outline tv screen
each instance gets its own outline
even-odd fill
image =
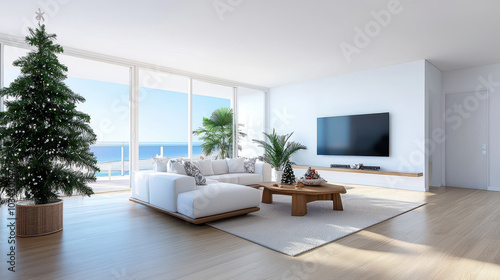
[[[389,113],[378,113],[376,114],[369,114],[344,116],[326,117],[317,119],[317,155],[340,155],[363,156],[372,156],[389,157]]]

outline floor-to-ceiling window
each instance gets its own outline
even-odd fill
[[[97,136],[97,143],[91,147],[97,158],[101,171],[96,176],[121,175],[129,175],[129,141],[132,134],[137,133],[139,140],[139,169],[152,169],[152,156],[161,155],[171,157],[188,157],[189,138],[192,137],[192,158],[207,157],[214,158],[239,156],[252,157],[260,155],[261,151],[251,140],[257,138],[261,139],[264,128],[264,92],[247,88],[228,86],[198,80],[189,77],[169,74],[165,72],[140,69],[137,76],[139,84],[137,117],[138,131],[131,131],[130,101],[130,93],[135,91],[129,85],[135,79],[130,70],[131,65],[119,61],[115,64],[63,54],[59,56],[62,63],[68,66],[69,70],[66,82],[71,89],[85,98],[86,102],[78,105],[78,109],[90,115],[91,119],[90,124]],[[8,86],[20,73],[20,69],[12,66],[12,62],[27,53],[27,49],[5,46],[3,56],[3,68],[4,86]],[[238,145],[241,149],[235,154],[235,140],[232,136],[238,131]],[[193,103],[189,104],[189,95],[191,91]],[[191,125],[189,121],[189,108],[191,108]],[[239,125],[234,124],[235,118]]]
[[[223,86],[205,82],[193,80],[192,85],[192,117],[193,139],[193,158],[200,158],[200,156],[212,158],[224,158],[233,156],[232,148],[233,146],[232,140],[233,126],[233,109],[234,89],[231,87]]]
[[[69,68],[65,82],[74,92],[83,96],[86,101],[77,105],[77,109],[91,116],[90,125],[97,136],[97,142],[90,148],[97,158],[101,171],[95,175],[104,176],[127,175],[129,171],[129,137],[130,133],[129,118],[129,83],[130,71],[127,67],[64,55],[59,55],[60,61]]]
[[[129,80],[130,75],[129,68],[101,62],[64,55],[59,55],[60,62],[68,67],[67,78],[64,82],[76,93],[84,97],[86,101],[77,105],[77,109],[91,116],[90,125],[97,136],[97,142],[91,146],[91,150],[97,158],[101,171],[95,176],[122,175],[128,174],[128,147],[130,131],[129,126]],[[28,50],[9,46],[4,46],[4,86],[9,86],[12,81],[20,75],[20,68],[12,65],[15,60],[27,54]]]
[[[189,78],[180,76],[172,75],[150,70],[139,70],[139,169],[143,170],[148,169],[152,169],[152,157],[157,156],[163,156],[171,158],[184,157],[188,157],[188,100]]]

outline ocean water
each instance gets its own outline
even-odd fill
[[[148,143],[139,145],[139,160],[146,160],[161,154],[161,147],[163,147],[163,156],[171,158],[184,157],[188,157],[188,148],[187,143]],[[121,151],[123,147],[125,161],[129,161],[129,148],[128,143],[120,144],[107,143],[105,144],[99,144],[91,146],[90,150],[93,152],[97,159],[98,163],[115,162],[121,161]],[[193,143],[193,155],[201,155],[202,153],[201,143]],[[108,172],[102,169],[101,172],[96,173],[96,176],[108,176]],[[117,170],[112,170],[111,175],[114,176],[121,175],[121,171]],[[126,170],[124,175],[129,175],[128,170]]]

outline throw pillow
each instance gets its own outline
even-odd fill
[[[191,162],[195,165],[200,169],[201,172],[202,170],[199,160],[192,160]]]
[[[194,163],[200,170],[204,176],[209,176],[214,175],[214,172],[213,172],[211,160],[193,160],[192,163]]]
[[[168,170],[168,166],[169,158],[167,157],[152,157],[153,161],[153,169],[154,171],[163,172],[167,172]]]
[[[255,158],[247,158],[249,159],[245,159],[244,164],[244,169],[245,173],[255,173],[255,164],[257,159]]]
[[[208,160],[201,160],[197,163],[199,163],[198,167],[200,167],[200,169],[203,175],[205,176],[209,176],[214,175],[214,172],[212,166],[212,162],[209,158]]]
[[[177,159],[171,159],[168,163],[168,172],[171,173],[175,173],[183,175],[187,175],[183,164],[182,163],[183,158],[179,158]]]
[[[183,160],[182,163],[186,172],[187,175],[195,178],[196,185],[206,185],[206,180],[201,171],[195,164],[189,161],[187,161]]]
[[[228,159],[227,162],[229,173],[241,173],[245,172],[244,165],[244,158],[239,158],[235,159]]]
[[[227,166],[226,160],[213,160],[212,163],[213,173],[216,175],[225,174],[229,173],[228,164]]]

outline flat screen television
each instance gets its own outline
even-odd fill
[[[325,117],[317,119],[317,155],[339,155],[362,156],[370,156],[389,157],[389,113],[377,113],[375,114],[351,115],[345,116]]]

